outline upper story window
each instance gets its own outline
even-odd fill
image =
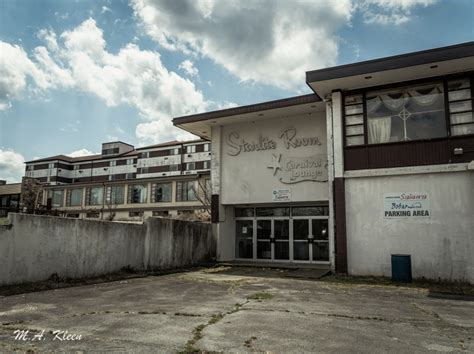
[[[133,157],[132,159],[127,159],[126,162],[127,165],[133,165],[134,161]]]
[[[204,145],[204,151],[206,152],[210,151],[210,145],[211,144],[207,143],[205,144]]]
[[[179,169],[180,165],[178,164],[172,164],[169,166],[169,170],[172,171],[179,171]]]
[[[194,145],[189,145],[191,146],[186,146],[186,152],[189,153],[195,153],[196,151],[196,146]]]
[[[79,170],[80,169],[80,165],[77,164],[73,166],[74,171],[75,170]]]
[[[445,112],[444,107],[444,95],[443,82],[430,84],[413,86],[402,88],[379,91],[367,92],[366,97],[367,121],[367,135],[369,144],[429,139],[447,136]]]
[[[381,90],[368,91],[361,94],[345,96],[344,102],[345,146],[350,146],[422,140],[469,134],[474,134],[474,125],[472,105],[472,88],[469,77],[450,81],[440,81]]]
[[[453,80],[448,82],[448,95],[451,132],[453,136],[470,134],[474,134],[473,95],[472,97],[473,88],[469,79],[461,79],[459,80]]]
[[[144,152],[140,154],[140,157],[143,158],[149,158],[150,152]]]
[[[51,169],[55,168],[55,163],[49,163],[48,166],[49,169]]]
[[[203,164],[203,169],[209,169],[210,167],[210,161],[204,161]]]
[[[174,149],[170,149],[170,155],[178,155],[179,153],[179,148],[172,148]]]
[[[116,166],[117,162],[116,160],[112,160],[111,162],[110,160],[110,167]]]
[[[195,162],[188,162],[190,163],[186,163],[186,170],[188,171],[197,169],[195,167]]]

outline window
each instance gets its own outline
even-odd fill
[[[128,199],[129,203],[133,204],[140,203],[146,203],[147,201],[147,189],[146,185],[138,184],[134,185],[129,185],[128,195]]]
[[[134,178],[134,174],[132,173],[126,173],[125,178],[126,179],[133,179]]]
[[[165,210],[166,211],[152,211],[152,216],[165,217],[169,216],[169,211]]]
[[[126,162],[127,165],[133,165],[134,161],[134,159],[127,159]]]
[[[203,169],[209,169],[210,167],[210,161],[204,161],[203,164]]]
[[[205,191],[206,199],[211,199],[212,189],[211,179],[206,179],[205,182]]]
[[[174,148],[170,150],[170,155],[178,155],[179,153],[179,148]]]
[[[189,162],[191,163],[186,163],[186,169],[187,171],[194,170],[195,170],[195,162]]]
[[[204,151],[206,152],[210,151],[210,144],[206,143],[205,145],[204,143]]]
[[[51,198],[52,206],[53,207],[62,207],[63,205],[63,190],[50,190],[48,193],[48,197]]]
[[[66,217],[71,218],[79,218],[80,214],[79,216],[79,213],[68,213],[66,216]]]
[[[92,187],[88,189],[87,193],[89,194],[88,199],[88,205],[102,205],[103,201],[103,187]]]
[[[191,146],[186,146],[186,152],[189,153],[195,153],[196,151],[196,146],[194,145],[189,145]]]
[[[472,78],[465,77],[388,89],[368,91],[360,94],[349,94],[344,97],[344,121],[345,143],[346,147],[368,144],[382,144],[386,143],[425,140],[447,137],[449,131],[451,136],[474,134],[473,91]]]
[[[70,189],[68,190],[67,199],[67,206],[80,206],[82,205],[82,201],[83,189],[81,188],[79,189]]]
[[[10,205],[8,205],[12,208],[17,208],[19,206],[20,196],[21,195],[10,195]]]
[[[149,152],[145,152],[141,153],[140,157],[143,158],[149,158]]]
[[[345,105],[344,109],[345,123],[345,128],[346,146],[364,145],[364,114],[363,95],[345,96]]]
[[[448,92],[449,110],[451,130],[451,135],[456,136],[470,134],[474,134],[474,122],[473,107],[472,86],[470,81],[467,77],[463,79],[453,80],[448,82]]]
[[[179,164],[173,164],[169,166],[169,170],[172,171],[179,171]]]
[[[110,148],[108,149],[103,149],[102,151],[102,155],[105,155],[118,154],[120,150],[118,149],[120,148]]]
[[[155,184],[156,183],[152,184],[152,202],[171,202],[172,197],[171,196],[171,183],[159,183]]]
[[[193,201],[197,200],[195,192],[197,189],[197,181],[180,181],[176,183],[176,200],[179,201]]]
[[[116,186],[108,186],[107,189],[106,200],[107,204],[112,204],[114,205],[119,204],[123,204],[124,202],[124,187],[123,185],[120,185]]]
[[[97,211],[91,211],[86,213],[86,218],[98,218],[100,217],[100,213]]]
[[[116,162],[118,161],[115,160],[110,161],[110,165],[109,163],[110,167],[116,166]]]
[[[147,167],[143,167],[140,169],[140,173],[143,174],[149,173],[149,168]]]
[[[49,163],[48,166],[49,169],[51,169],[55,168],[55,163]]]
[[[79,170],[80,169],[80,165],[74,165],[73,168],[75,170]]]
[[[368,143],[371,144],[428,139],[447,136],[445,112],[444,107],[444,90],[442,82],[434,83],[380,91],[368,92],[366,96],[367,118],[367,129]]]
[[[143,217],[144,213],[143,211],[136,211],[132,212],[129,212],[129,217]]]

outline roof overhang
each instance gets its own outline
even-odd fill
[[[400,55],[378,59],[306,72],[306,83],[321,97],[325,97],[332,92],[338,90],[354,90],[406,81],[452,74],[474,70],[474,41],[461,44]]]
[[[299,115],[309,114],[317,112],[321,112],[325,110],[325,104],[316,94],[309,94],[308,95],[298,96],[280,100],[266,102],[216,111],[174,118],[172,123],[176,126],[200,137],[204,139],[211,139],[211,131],[213,126],[221,126],[238,123],[252,122],[275,118],[281,118]]]

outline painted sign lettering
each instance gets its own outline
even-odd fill
[[[273,168],[273,175],[278,174],[279,181],[286,184],[291,184],[306,181],[326,182],[328,179],[326,155],[314,155],[307,157],[290,157],[282,156],[281,154],[277,155],[272,154],[272,161],[268,168]]]
[[[396,192],[384,194],[384,218],[417,218],[422,217],[426,218],[431,216],[429,197],[427,193],[415,192]]]
[[[246,152],[252,152],[268,150],[273,150],[277,148],[277,142],[270,138],[261,134],[258,136],[257,140],[248,140],[241,138],[239,132],[233,131],[228,134],[226,139],[226,143],[229,149],[228,149],[227,154],[231,156],[237,156],[241,153]],[[297,130],[293,127],[289,127],[284,129],[278,137],[281,141],[280,143],[288,150],[308,146],[318,146],[322,145],[318,137],[314,136],[304,137],[297,136]]]

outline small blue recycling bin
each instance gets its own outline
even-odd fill
[[[398,282],[405,282],[407,283],[412,282],[411,255],[393,254],[391,256],[392,280]]]

